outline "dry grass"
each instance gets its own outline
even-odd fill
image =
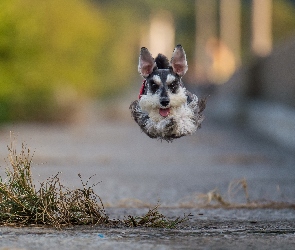
[[[35,224],[52,225],[58,228],[64,225],[82,225],[103,223],[107,223],[108,219],[104,212],[103,204],[99,196],[94,193],[92,187],[88,187],[82,182],[83,188],[79,189],[71,190],[62,185],[59,178],[59,174],[49,178],[40,184],[38,191],[33,183],[31,169],[32,157],[28,148],[23,143],[20,154],[17,153],[12,143],[8,148],[9,154],[9,160],[10,166],[6,170],[6,180],[0,182],[0,212],[1,224],[10,225],[19,224],[26,225]]]
[[[178,217],[174,220],[167,219],[163,214],[159,213],[158,209],[159,205],[158,205],[153,208],[154,209],[149,209],[149,210],[146,215],[142,216],[134,216],[136,217],[129,215],[124,221],[127,226],[134,227],[142,227],[140,226],[146,227],[150,227],[167,228],[169,229],[174,228],[179,224],[180,224],[189,220],[189,216],[191,216],[191,214],[187,215],[182,218]]]
[[[14,226],[46,225],[60,228],[65,226],[82,225],[106,225],[111,226],[122,225],[128,227],[149,227],[172,228],[187,220],[187,216],[183,218],[177,218],[173,220],[167,218],[158,211],[158,205],[148,211],[147,215],[141,216],[135,216],[129,215],[125,220],[110,220],[106,214],[104,206],[102,201],[98,195],[94,193],[93,188],[96,185],[88,186],[89,179],[85,184],[83,181],[80,174],[79,175],[82,184],[82,188],[72,190],[62,185],[59,178],[59,173],[54,176],[49,178],[44,182],[40,183],[40,188],[37,189],[33,182],[31,170],[32,159],[33,155],[27,147],[23,143],[20,154],[18,154],[13,143],[8,147],[9,155],[8,157],[10,166],[6,169],[6,180],[0,179],[0,225]]]
[[[225,199],[225,195],[222,195],[217,188],[206,193],[197,194],[191,197],[187,197],[180,202],[180,206],[184,208],[191,208],[195,207],[202,208],[219,208],[234,209],[243,208],[247,209],[266,208],[279,209],[288,208],[295,209],[295,204],[287,202],[281,202],[265,200],[261,200],[255,201],[250,199],[249,194],[248,188],[248,184],[245,178],[239,179],[231,181],[228,188],[228,195],[229,199]],[[245,202],[238,203],[230,201],[237,195],[240,197],[244,197]]]

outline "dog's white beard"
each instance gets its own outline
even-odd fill
[[[148,93],[142,96],[139,102],[141,109],[149,115],[150,119],[146,122],[146,127],[149,133],[153,134],[160,137],[166,137],[172,135],[178,137],[185,135],[194,133],[197,129],[196,118],[196,114],[198,110],[198,97],[195,95],[193,95],[193,99],[188,105],[187,101],[186,88],[180,88],[177,94],[169,94],[170,102],[170,114],[166,117],[161,116],[159,113],[159,109],[161,106],[159,102],[159,94],[154,94]],[[172,127],[170,126],[171,122],[171,119],[173,119],[173,123]]]

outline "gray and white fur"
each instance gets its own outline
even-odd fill
[[[132,116],[145,134],[152,138],[157,138],[161,140],[172,141],[173,139],[194,133],[200,127],[203,120],[202,112],[205,108],[205,99],[199,100],[197,96],[187,91],[182,82],[182,77],[186,72],[188,68],[185,52],[181,45],[177,45],[173,52],[170,63],[165,55],[160,54],[154,59],[147,48],[143,47],[140,52],[138,70],[145,80],[140,99],[131,103],[130,108]]]

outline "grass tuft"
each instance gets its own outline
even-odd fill
[[[187,215],[182,218],[178,217],[174,220],[169,219],[158,211],[159,205],[158,205],[148,211],[144,216],[134,216],[136,217],[129,215],[124,221],[125,225],[129,226],[130,227],[150,227],[163,228],[167,228],[171,229],[176,227],[178,225],[189,220],[189,216],[191,216],[191,214]]]
[[[49,178],[44,182],[40,183],[40,187],[38,190],[33,183],[31,171],[32,157],[30,153],[30,149],[23,144],[20,154],[17,154],[12,142],[8,148],[9,154],[8,158],[11,167],[6,168],[6,174],[7,178],[3,181],[1,177],[0,188],[0,223],[4,225],[25,225],[36,224],[51,225],[57,228],[67,225],[83,225],[103,223],[108,223],[108,218],[104,212],[103,204],[99,196],[94,193],[92,187],[87,187],[88,181],[85,185],[82,181],[83,189],[70,190],[62,185],[59,178],[59,173],[54,176]]]

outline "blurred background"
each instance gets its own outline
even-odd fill
[[[118,200],[130,197],[148,201],[160,199],[174,202],[195,191],[207,192],[217,186],[224,190],[233,179],[245,177],[256,193],[251,197],[272,199],[290,196],[294,201],[295,99],[295,0],[117,0],[0,0],[0,160],[7,156],[6,146],[15,136],[9,137],[9,131],[14,131],[17,138],[36,150],[35,161],[40,163],[35,170],[41,180],[62,170],[69,185],[81,184],[77,175],[82,169],[85,177],[98,174],[98,180],[105,180],[99,191],[104,201]],[[189,69],[184,78],[185,86],[200,97],[207,97],[207,106],[202,129],[194,135],[179,139],[171,144],[152,140],[142,133],[131,117],[128,108],[131,102],[137,98],[142,79],[137,71],[139,51],[142,46],[149,48],[153,56],[163,52],[169,59],[176,44],[182,44],[187,54]]]
[[[189,69],[184,81],[190,85],[211,84],[222,84],[228,81],[236,70],[246,65],[253,65],[255,58],[267,57],[287,40],[291,41],[295,31],[295,0],[205,0],[187,0],[183,1],[171,0],[128,0],[124,1],[108,0],[52,0],[48,1],[30,0],[1,0],[0,7],[0,122],[17,121],[70,122],[82,103],[90,99],[110,99],[127,92],[141,81],[137,71],[138,54],[141,46],[148,47],[154,56],[160,52],[170,56],[176,44],[181,43],[187,52]],[[250,94],[260,94],[261,88],[251,85]],[[293,97],[288,103],[294,106]],[[260,81],[257,76],[254,81]]]

